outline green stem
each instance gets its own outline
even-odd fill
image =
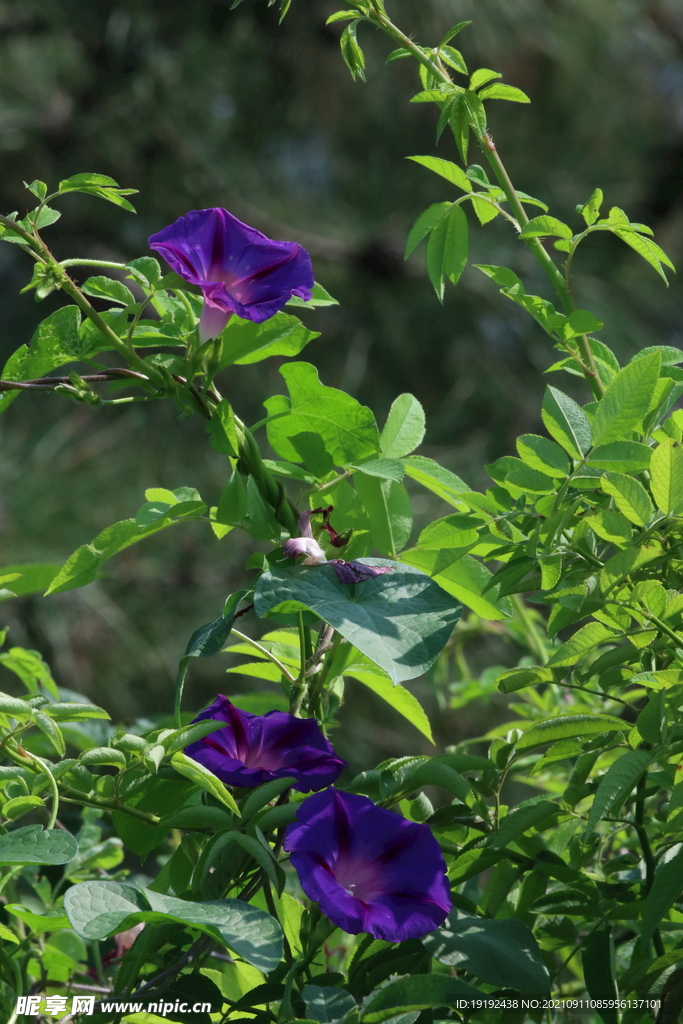
[[[102,267],[118,269],[128,269],[127,265],[119,262],[93,259],[72,258],[61,261],[59,265],[62,267],[73,266],[85,266]]]
[[[338,649],[342,640],[341,634],[337,633],[334,640],[333,645],[326,657],[325,662],[318,678],[309,696],[308,708],[309,714],[314,715],[328,678]]]
[[[25,865],[21,864],[9,870],[0,880],[0,893],[4,889],[7,884],[14,878],[21,873]]]
[[[300,656],[300,669],[298,677],[293,683],[290,692],[290,713],[300,718],[302,706],[306,697],[307,685],[306,668],[309,655],[310,644],[303,618],[303,614],[299,612],[297,616]]]
[[[62,288],[82,311],[94,324],[115,350],[127,359],[131,358],[128,347],[118,336],[104,319],[94,308],[83,293],[69,276],[39,236],[35,236],[8,218],[0,215],[0,225],[21,236],[31,249],[54,273]],[[166,385],[163,377],[154,366],[145,362],[134,352],[130,363],[141,370],[158,385],[165,387]]]
[[[137,809],[129,805],[118,803],[113,800],[107,800],[85,794],[69,786],[62,786],[62,799],[72,803],[104,809],[104,810],[121,812],[145,822],[146,824],[157,825],[161,819],[157,816]]]
[[[108,983],[104,971],[99,947],[99,943],[97,940],[93,940],[90,944],[97,978],[101,985],[108,987]]]
[[[44,774],[47,778],[52,798],[52,807],[47,826],[48,829],[54,829],[59,807],[59,793],[57,785],[53,775],[47,766],[38,758],[30,754],[29,756],[40,772]]]
[[[297,681],[296,677],[288,670],[280,660],[263,646],[248,636],[233,628],[231,633],[261,652],[265,657],[278,667],[278,668],[292,685],[295,685]]]

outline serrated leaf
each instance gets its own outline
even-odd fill
[[[574,737],[580,737],[604,732],[617,731],[627,731],[631,728],[630,724],[614,717],[602,714],[588,715],[584,714],[556,716],[536,723],[526,730],[516,747],[517,752],[521,754],[547,743]]]
[[[406,259],[410,256],[417,246],[433,228],[450,210],[453,204],[446,202],[433,204],[418,217],[409,233],[406,245],[406,249],[404,258]]]
[[[464,100],[464,96],[460,95],[455,97],[451,104],[449,123],[459,152],[463,162],[466,164],[468,155],[470,126],[470,118],[469,111]]]
[[[406,158],[420,164],[430,170],[444,178],[464,191],[468,193],[472,191],[472,184],[464,170],[454,163],[443,159],[429,156],[411,156]]]
[[[592,194],[589,200],[584,206],[579,209],[587,225],[590,226],[598,219],[603,199],[602,189],[596,188]]]
[[[531,103],[530,98],[519,88],[502,83],[496,83],[479,92],[479,96],[483,101],[491,99],[498,99],[521,103]]]
[[[633,430],[640,428],[644,417],[648,411],[660,373],[661,359],[658,351],[629,364],[617,374],[598,404],[592,426],[594,444],[599,445],[612,441],[621,440]]]
[[[662,264],[675,271],[675,267],[663,249],[651,240],[633,230],[621,228],[611,228],[612,233],[618,237],[637,252],[642,258],[652,266],[668,285],[668,280],[662,268]]]
[[[615,808],[618,808],[634,787],[651,762],[653,756],[646,751],[632,750],[625,753],[615,761],[601,778],[586,822],[586,832],[592,832],[605,815]]]
[[[433,580],[447,593],[452,595],[484,619],[499,620],[508,618],[511,613],[511,607],[507,598],[499,598],[496,587],[489,587],[492,574],[480,561],[466,554],[424,550],[418,547],[402,553],[402,560],[418,567],[431,575]]]
[[[674,856],[659,868],[655,875],[654,882],[643,907],[639,940],[637,942],[636,951],[641,950],[641,955],[648,950],[650,941],[661,920],[679,897],[681,892],[681,879],[683,875],[683,850],[679,850]]]
[[[425,432],[425,417],[423,408],[417,399],[412,395],[407,393],[398,396],[393,402],[385,425],[380,438],[382,453],[388,459],[398,459],[409,454],[422,443]]]
[[[573,233],[570,227],[552,216],[543,215],[530,220],[524,227],[519,236],[524,239],[548,236],[554,236],[569,240],[573,237]]]
[[[587,464],[598,469],[622,473],[635,473],[649,468],[653,450],[648,446],[634,441],[614,441],[596,447],[590,454]]]
[[[597,1013],[605,1024],[618,1024],[618,991],[616,981],[615,952],[611,929],[608,927],[590,931],[581,945],[582,964],[586,986],[589,996],[595,1001]]]
[[[510,693],[529,686],[553,681],[553,674],[548,670],[539,666],[526,666],[505,671],[495,679],[499,690],[504,693]]]
[[[551,800],[532,798],[525,806],[521,806],[512,810],[503,818],[497,831],[490,837],[489,844],[492,849],[502,850],[526,832],[558,811],[560,806]]]
[[[654,512],[650,498],[647,492],[640,482],[629,476],[616,473],[606,473],[600,479],[600,488],[613,498],[618,510],[629,520],[639,526],[646,526]]]
[[[584,521],[601,539],[619,546],[629,543],[632,537],[632,526],[628,519],[619,512],[607,509],[602,509],[592,516],[587,517]]]
[[[135,298],[128,288],[122,282],[103,276],[96,276],[90,278],[81,286],[84,293],[97,298],[105,299],[109,299],[124,306],[135,305]]]
[[[579,661],[582,657],[596,646],[613,638],[616,633],[599,622],[591,622],[581,628],[567,641],[556,650],[547,662],[548,667],[561,667],[570,666]]]
[[[573,458],[579,460],[589,451],[592,442],[591,427],[587,417],[583,410],[570,397],[548,385],[544,398],[542,408],[542,418],[547,430],[552,436],[569,454]]]
[[[465,503],[458,499],[458,495],[470,491],[468,485],[457,476],[434,461],[425,457],[410,455],[404,461],[406,475],[410,477],[455,507],[461,507]]]
[[[357,41],[356,34],[360,18],[346,26],[340,38],[340,44],[343,58],[348,67],[353,79],[360,78],[363,82],[365,79],[365,60],[363,52]]]
[[[78,308],[73,304],[57,310],[40,323],[33,334],[29,344],[20,346],[8,359],[2,371],[2,380],[22,381],[41,377],[66,364],[79,360],[83,353],[83,345],[79,336],[80,316]],[[6,391],[0,393],[0,414],[18,397],[19,391]]]
[[[533,469],[549,476],[557,478],[562,478],[567,476],[571,468],[569,460],[563,450],[551,440],[538,435],[526,434],[518,437],[516,444],[519,455]]]
[[[671,439],[661,443],[652,454],[650,465],[650,484],[653,496],[659,509],[665,514],[669,514],[683,504],[683,448],[675,440]]]
[[[482,134],[486,131],[487,125],[487,118],[485,109],[482,101],[479,95],[468,88],[462,95],[464,106],[467,111],[469,122],[478,134]]]
[[[235,800],[223,784],[211,772],[198,762],[188,757],[178,750],[171,759],[171,764],[181,775],[198,785],[239,817],[240,812]]]
[[[469,88],[473,90],[478,89],[492,80],[501,78],[503,76],[498,72],[485,68],[481,68],[473,72],[469,84]]]
[[[461,207],[454,205],[449,212],[435,225],[430,234],[426,249],[426,261],[429,277],[440,301],[442,302],[446,278],[456,285],[466,265],[469,247],[469,237],[467,219]]]

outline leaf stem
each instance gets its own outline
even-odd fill
[[[127,814],[151,825],[157,825],[160,820],[158,816],[112,800],[106,800],[83,793],[69,786],[62,786],[61,798],[67,802],[79,804],[83,806],[90,806],[111,811],[115,811]]]
[[[269,651],[262,645],[248,636],[233,628],[231,633],[261,652],[267,659],[277,666],[292,686],[296,684],[297,680],[293,675],[276,656]]]
[[[52,798],[52,805],[47,826],[48,829],[54,829],[59,807],[59,793],[56,781],[52,773],[47,766],[42,760],[27,752],[32,761],[38,768],[41,773],[47,778]]]
[[[342,640],[341,633],[336,633],[333,644],[326,657],[325,662],[318,678],[310,694],[308,705],[309,714],[313,715],[316,714],[316,708],[319,703],[321,697],[337,652]],[[318,717],[322,717],[321,713]]]

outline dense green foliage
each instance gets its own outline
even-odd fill
[[[499,1019],[470,1000],[555,996],[603,999],[591,1016],[606,1023],[652,1021],[656,1000],[664,1000],[660,1021],[676,1021],[681,1008],[681,866],[683,630],[683,413],[674,406],[683,393],[683,351],[671,344],[651,344],[630,357],[596,338],[608,321],[604,307],[589,311],[575,270],[598,237],[634,250],[661,295],[672,263],[649,229],[591,189],[562,220],[542,200],[514,188],[486,125],[493,99],[527,103],[527,95],[484,67],[470,73],[457,45],[461,24],[431,48],[421,47],[394,25],[380,0],[355,0],[330,20],[342,24],[341,52],[354,78],[365,76],[364,33],[374,25],[395,41],[392,59],[419,68],[412,102],[436,107],[437,136],[452,137],[461,162],[402,153],[441,179],[438,194],[408,234],[408,253],[426,240],[426,268],[439,300],[458,282],[469,260],[469,225],[509,229],[521,254],[514,268],[476,262],[483,288],[548,336],[583,405],[554,384],[544,392],[538,432],[519,435],[515,450],[486,466],[490,483],[481,492],[417,449],[425,437],[425,415],[417,397],[401,393],[379,425],[370,409],[298,357],[317,332],[308,326],[336,303],[324,288],[260,325],[234,317],[217,340],[199,344],[196,328],[202,300],[196,289],[152,259],[56,258],[43,240],[69,194],[129,210],[133,192],[103,174],[72,174],[53,189],[37,178],[27,187],[39,203],[25,218],[1,217],[2,239],[35,264],[29,287],[39,300],[68,297],[7,360],[1,377],[0,412],[28,391],[53,392],[106,417],[112,406],[167,400],[223,459],[224,485],[215,505],[192,486],[146,487],[144,502],[82,543],[64,563],[10,564],[0,570],[3,599],[45,592],[45,602],[94,582],[118,554],[162,531],[177,539],[194,524],[224,547],[240,529],[267,549],[249,557],[250,585],[231,594],[209,623],[192,633],[177,671],[174,714],[168,689],[165,720],[117,728],[103,710],[55,684],[39,653],[19,647],[2,648],[0,660],[24,688],[26,696],[0,695],[3,730],[1,884],[9,898],[0,928],[3,999],[10,1020],[16,994],[65,991],[67,980],[92,970],[102,991],[147,999],[172,993],[211,1002],[215,1019],[348,1021]],[[431,723],[404,683],[431,669],[439,681],[452,663],[466,680],[468,646],[495,632],[515,640],[525,652],[515,667],[494,667],[453,690],[456,705],[515,692],[511,719],[438,754],[395,757],[348,779],[341,787],[430,826],[446,858],[455,907],[442,928],[399,944],[331,932],[304,900],[282,850],[283,828],[294,819],[298,799],[279,783],[234,793],[181,751],[211,727],[188,724],[198,702],[182,689],[196,662],[224,650],[251,658],[238,672],[277,686],[241,698],[247,711],[287,707],[333,729],[349,679],[363,684],[431,739]],[[349,587],[323,568],[284,560],[282,542],[297,534],[300,510],[331,505],[334,529],[352,533],[342,555],[392,571]],[[265,418],[248,430],[239,413],[239,373],[272,357],[286,358]],[[410,548],[413,517],[407,480],[450,506],[449,513],[426,524]],[[124,866],[124,848],[143,862],[162,846],[167,857],[155,879]],[[109,939],[144,921],[145,927],[115,965]],[[64,808],[83,808],[70,832],[55,827]],[[250,634],[254,617],[267,619],[270,632],[256,641]],[[94,271],[79,288],[69,275],[72,266]],[[524,270],[533,257],[546,283]],[[47,830],[21,819],[42,814]],[[522,784],[534,794],[516,802]],[[266,430],[268,454],[256,441]]]

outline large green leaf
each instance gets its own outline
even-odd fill
[[[167,517],[165,512],[142,529],[135,519],[124,520],[114,524],[103,531],[90,543],[76,549],[53,579],[45,594],[59,593],[91,583],[98,577],[101,566],[106,560],[133,544],[151,535],[172,525],[175,521]],[[188,502],[188,518],[196,518],[206,512],[206,506],[199,502]],[[182,506],[176,505],[174,510]]]
[[[426,259],[428,274],[439,299],[443,299],[445,280],[450,280],[454,285],[458,281],[467,263],[469,244],[468,225],[466,216],[461,207],[454,205],[446,216],[439,220],[431,232],[426,246]]]
[[[12,580],[9,588],[14,596],[19,596],[44,591],[50,584],[61,567],[59,564],[28,563],[0,567],[0,578],[12,574],[19,574],[17,579]]]
[[[0,864],[46,864],[59,865],[71,862],[78,852],[78,843],[70,833],[60,829],[44,830],[43,826],[35,824],[20,828],[0,837]]]
[[[372,661],[386,671],[394,683],[420,676],[431,666],[445,645],[462,611],[460,603],[449,596],[425,574],[412,567],[383,559],[363,558],[362,564],[391,567],[391,572],[351,586],[339,582],[332,566],[276,568],[264,573],[258,581],[254,598],[257,615],[265,618],[274,610],[287,612],[303,608],[311,610],[339,632]]]
[[[362,1020],[368,1024],[378,1024],[389,1019],[398,1021],[403,1014],[439,1006],[457,1006],[459,1000],[485,999],[485,994],[463,981],[443,975],[414,975],[391,981],[371,994],[366,1000]]]
[[[422,240],[432,229],[447,213],[451,209],[452,204],[448,202],[440,202],[432,205],[418,217],[409,233],[406,245],[405,258],[407,259]]]
[[[413,522],[411,502],[403,484],[395,480],[381,479],[377,476],[364,473],[361,466],[355,476],[355,487],[370,521],[372,545],[383,555],[392,558],[405,546],[411,534]]]
[[[507,598],[497,599],[497,587],[488,587],[492,577],[491,572],[479,561],[469,555],[460,553],[457,549],[434,550],[417,547],[402,553],[402,560],[419,568],[430,575],[441,588],[456,598],[484,619],[499,620],[508,618],[511,613],[511,607]]]
[[[380,669],[368,658],[352,647],[343,669],[343,675],[348,676],[362,683],[384,700],[400,714],[410,722],[433,743],[433,737],[429,720],[417,698],[400,684],[393,684],[389,675]]]
[[[575,459],[581,459],[588,451],[591,445],[591,426],[585,413],[573,400],[563,393],[548,385],[542,407],[542,418],[547,430],[558,443]]]
[[[651,763],[652,757],[648,752],[641,750],[631,750],[626,752],[614,762],[600,779],[599,785],[589,813],[586,828],[587,833],[593,831],[602,818],[612,810],[618,808],[631,791]]]
[[[667,514],[678,508],[683,502],[683,448],[672,439],[661,443],[652,454],[650,468],[652,494],[660,510]]]
[[[74,304],[57,310],[49,316],[38,326],[31,339],[29,345],[23,345],[12,354],[2,370],[2,380],[21,381],[42,377],[58,367],[80,359],[83,353],[83,346],[79,336],[80,314],[78,309]],[[0,392],[0,414],[18,397],[19,391]]]
[[[619,473],[606,473],[600,479],[600,488],[612,497],[617,508],[629,521],[639,526],[646,526],[654,511],[648,493],[640,482],[632,477]]]
[[[465,173],[457,164],[440,158],[429,156],[411,156],[406,158],[411,160],[431,170],[466,192],[471,192],[473,187],[472,183]]]
[[[490,843],[491,849],[503,849],[510,843],[530,829],[557,812],[559,808],[555,802],[544,799],[531,798],[525,805],[513,809],[502,821],[499,828],[492,838]]]
[[[343,465],[367,458],[380,451],[379,433],[371,410],[361,405],[355,399],[341,391],[321,384],[315,367],[305,362],[285,364],[280,370],[289,390],[290,398],[275,396],[264,403],[270,415],[285,414],[267,424],[268,440],[280,457],[296,463],[301,462],[301,456],[290,440],[298,434],[307,432],[319,434],[336,464]]]
[[[594,715],[578,714],[558,716],[536,723],[526,730],[516,747],[517,752],[521,754],[547,743],[568,738],[612,731],[627,731],[631,728],[629,724],[609,715],[599,714]]]
[[[630,432],[640,427],[643,419],[649,409],[660,372],[661,358],[659,352],[655,351],[649,355],[631,363],[618,373],[607,389],[596,409],[592,427],[594,443],[600,445],[613,441],[625,439]]]
[[[455,907],[443,926],[423,938],[423,944],[439,962],[468,971],[484,982],[500,987],[511,988],[523,993],[544,994],[549,991],[550,983],[548,971],[532,932],[524,922],[516,919],[490,920],[473,916]]]
[[[405,393],[398,396],[392,404],[387,420],[380,439],[382,452],[386,458],[397,459],[409,454],[422,442],[425,432],[425,416],[423,408],[417,399],[411,394]]]
[[[579,630],[567,641],[558,648],[547,662],[548,667],[553,666],[561,667],[573,665],[581,659],[586,653],[599,644],[611,639],[615,635],[613,630],[609,629],[600,622],[590,622]]]
[[[581,947],[582,963],[586,987],[591,998],[597,1001],[597,1012],[604,1024],[618,1024],[619,1016],[614,1003],[610,1004],[610,1000],[617,1000],[618,993],[615,975],[615,951],[610,928],[601,928],[588,933]]]
[[[422,456],[409,455],[404,461],[405,470],[406,474],[450,504],[461,509],[465,503],[458,498],[459,495],[470,491],[470,487],[455,474],[441,466],[433,460]]]
[[[181,900],[145,889],[110,881],[90,881],[77,884],[66,892],[64,906],[70,922],[75,931],[84,938],[98,940],[131,927],[136,923],[150,921],[177,921],[198,928],[235,951],[246,961],[264,972],[272,971],[280,962],[283,950],[282,931],[273,917],[255,907],[235,899],[195,902]]]
[[[220,339],[220,348],[219,365],[222,370],[233,363],[242,364],[255,363],[271,356],[296,356],[312,340],[319,337],[319,333],[308,330],[297,317],[280,312],[263,323],[257,323],[232,316]]]

